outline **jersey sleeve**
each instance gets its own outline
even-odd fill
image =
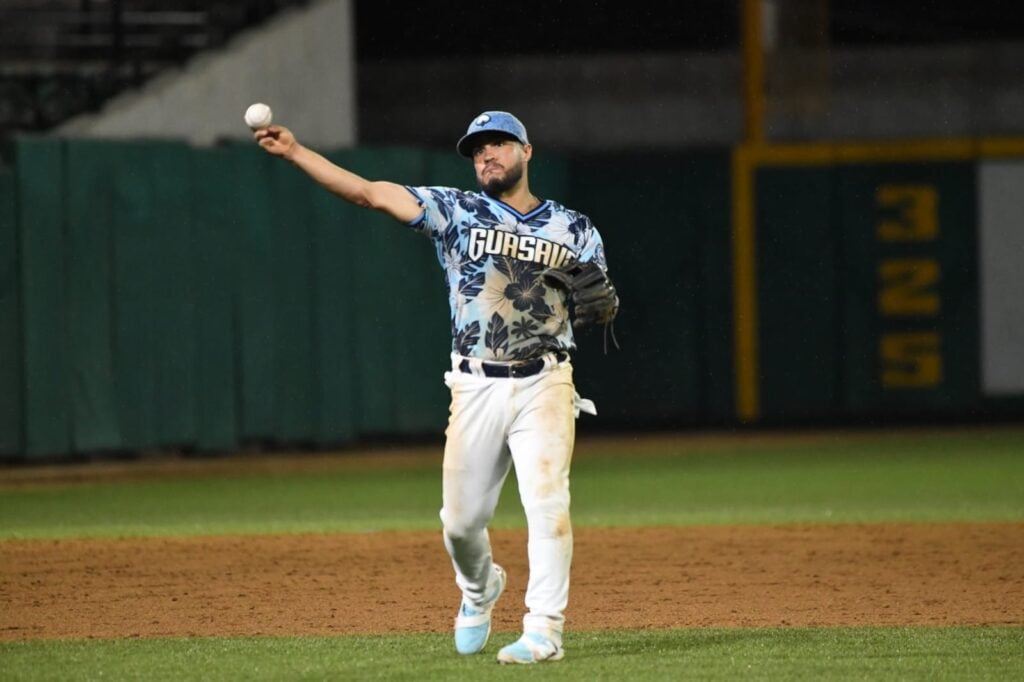
[[[442,187],[422,187],[406,186],[407,190],[414,196],[423,210],[421,214],[407,224],[410,228],[435,240],[440,239],[452,222],[457,201],[456,190]]]
[[[604,270],[608,269],[603,240],[600,234],[589,218],[586,218],[587,227],[584,233],[584,240],[577,259],[581,262],[595,262]]]

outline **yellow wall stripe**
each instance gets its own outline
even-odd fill
[[[901,140],[889,142],[864,142],[785,145],[781,144],[763,145],[753,151],[755,165],[826,164],[930,161],[935,160],[969,160],[981,157],[1024,156],[1024,138],[961,138],[949,139]]]
[[[755,223],[755,204],[753,190],[753,168],[751,147],[741,145],[733,148],[732,159],[732,217],[734,356],[735,362],[735,402],[737,416],[741,422],[752,422],[757,420],[760,414],[758,332],[758,316]]]

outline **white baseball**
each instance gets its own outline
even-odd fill
[[[265,128],[271,124],[272,118],[272,111],[268,105],[261,103],[254,103],[246,110],[244,118],[245,122],[251,129],[255,130]]]

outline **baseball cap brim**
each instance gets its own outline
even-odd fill
[[[461,156],[472,158],[474,149],[481,139],[486,137],[497,138],[503,138],[523,143],[522,141],[514,135],[500,131],[483,131],[466,135],[460,139],[457,145],[457,150]]]
[[[498,111],[489,111],[478,115],[470,124],[465,134],[458,142],[456,147],[459,154],[468,158],[472,157],[474,147],[480,137],[486,134],[496,134],[508,137],[525,145],[529,144],[525,127],[515,116],[506,112]]]

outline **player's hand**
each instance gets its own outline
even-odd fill
[[[283,126],[273,125],[269,127],[254,131],[254,137],[260,146],[268,152],[274,155],[286,158],[290,158],[298,147],[298,143],[291,131]]]

